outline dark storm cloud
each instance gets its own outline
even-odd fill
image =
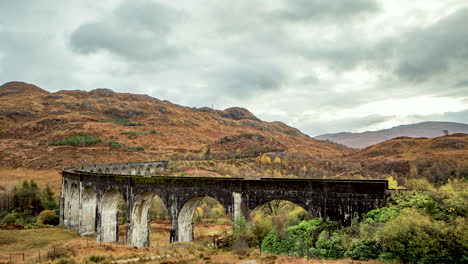
[[[83,24],[72,33],[70,42],[72,49],[79,53],[84,54],[96,53],[101,50],[105,50],[130,60],[139,61],[157,60],[163,58],[172,58],[178,53],[177,48],[170,44],[168,37],[173,27],[180,15],[176,10],[156,2],[145,0],[138,0],[136,1],[125,1],[112,12],[110,16],[106,16],[98,21]]]
[[[410,81],[423,81],[428,79],[435,75],[459,69],[468,66],[468,28],[467,24],[468,18],[468,8],[464,8],[426,28],[416,29],[407,33],[398,40],[396,40],[394,55],[397,58],[396,73],[403,78]]]
[[[318,0],[291,0],[287,2],[287,8],[278,12],[276,15],[281,18],[294,21],[309,20],[330,20],[334,22],[344,21],[357,15],[365,13],[374,12],[378,10],[378,4],[373,0],[344,0],[340,1]]]
[[[218,71],[210,73],[212,81],[210,83],[209,87],[214,90],[221,90],[225,93],[239,98],[244,98],[258,92],[264,92],[279,89],[282,84],[284,76],[280,70],[274,66],[249,62],[244,62],[244,63],[230,67],[223,67]]]

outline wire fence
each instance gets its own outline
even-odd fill
[[[57,246],[53,246],[53,248],[49,250],[28,251],[16,252],[8,252],[8,263],[23,263],[38,262],[52,260],[63,257],[67,255],[67,249]]]

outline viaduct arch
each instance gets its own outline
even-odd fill
[[[64,169],[62,173],[62,183],[60,223],[70,229],[78,230],[81,235],[96,233],[98,242],[114,242],[118,240],[119,221],[118,216],[118,203],[123,198],[127,209],[126,216],[129,222],[127,229],[127,244],[138,247],[149,247],[149,221],[148,214],[152,199],[155,195],[159,196],[167,208],[171,223],[170,242],[193,241],[193,213],[199,202],[205,195],[214,198],[235,218],[242,214],[246,215],[257,206],[272,200],[287,200],[303,207],[313,217],[327,217],[348,226],[354,217],[379,207],[386,197],[388,182],[384,180],[349,180],[327,179],[289,179],[267,178],[255,179],[233,178],[152,176],[158,170],[163,170],[167,167],[168,161],[155,161],[151,162],[108,164],[100,164],[77,166]]]

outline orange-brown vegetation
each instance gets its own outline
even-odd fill
[[[224,110],[217,110],[206,107],[198,108],[185,107],[144,95],[117,93],[107,89],[98,89],[91,91],[61,91],[52,93],[33,85],[20,82],[11,82],[0,86],[0,171],[6,181],[21,180],[35,178],[40,185],[49,184],[57,194],[60,181],[59,171],[64,167],[76,164],[122,162],[166,159],[180,161],[174,163],[168,173],[177,175],[251,177],[387,178],[390,174],[399,180],[410,177],[425,177],[434,182],[443,182],[448,178],[466,175],[468,150],[467,136],[459,134],[431,139],[403,138],[386,141],[359,151],[338,144],[313,139],[296,129],[279,122],[263,122],[246,109],[235,107]],[[100,141],[91,144],[61,145],[56,143],[85,134]],[[192,159],[199,162],[185,162]]]

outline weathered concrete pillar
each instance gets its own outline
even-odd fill
[[[237,221],[235,220],[239,218],[237,217],[243,216],[246,218],[248,218],[249,213],[247,207],[244,202],[242,197],[242,193],[240,192],[234,192],[232,193],[233,209],[233,213],[232,218],[233,216],[233,221]]]
[[[68,207],[69,212],[68,219],[69,219],[68,223],[68,227],[71,229],[78,230],[79,228],[79,220],[80,200],[79,189],[77,184],[76,183],[72,183],[70,187],[69,204],[68,202],[69,208]]]
[[[66,227],[68,227],[68,215],[66,214],[66,210],[67,206],[66,205],[66,201],[65,196],[66,196],[68,192],[68,187],[67,189],[65,178],[62,178],[62,184],[60,200],[60,225],[62,225]]]
[[[194,223],[193,222],[193,217],[195,210],[204,197],[194,197],[186,202],[183,206],[178,215],[177,219],[178,225],[177,233],[178,241],[181,242],[188,242],[193,241],[194,237],[193,232]]]
[[[94,233],[96,229],[96,216],[97,200],[96,193],[93,187],[87,186],[81,192],[81,199],[80,218],[79,235],[86,235]]]
[[[113,189],[107,191],[103,196],[100,201],[99,208],[99,218],[97,234],[97,241],[102,242],[113,242],[118,241],[119,230],[118,215],[118,206],[120,198],[120,193]]]
[[[154,195],[151,193],[144,193],[136,199],[130,207],[131,213],[129,219],[129,227],[127,237],[127,244],[132,246],[139,247],[146,247],[150,246],[150,229],[148,213],[151,205],[152,199]]]
[[[177,204],[177,200],[176,200],[174,195],[170,195],[170,199],[168,201],[167,206],[168,212],[170,219],[171,224],[170,235],[170,243],[178,242],[178,219],[179,213]]]

